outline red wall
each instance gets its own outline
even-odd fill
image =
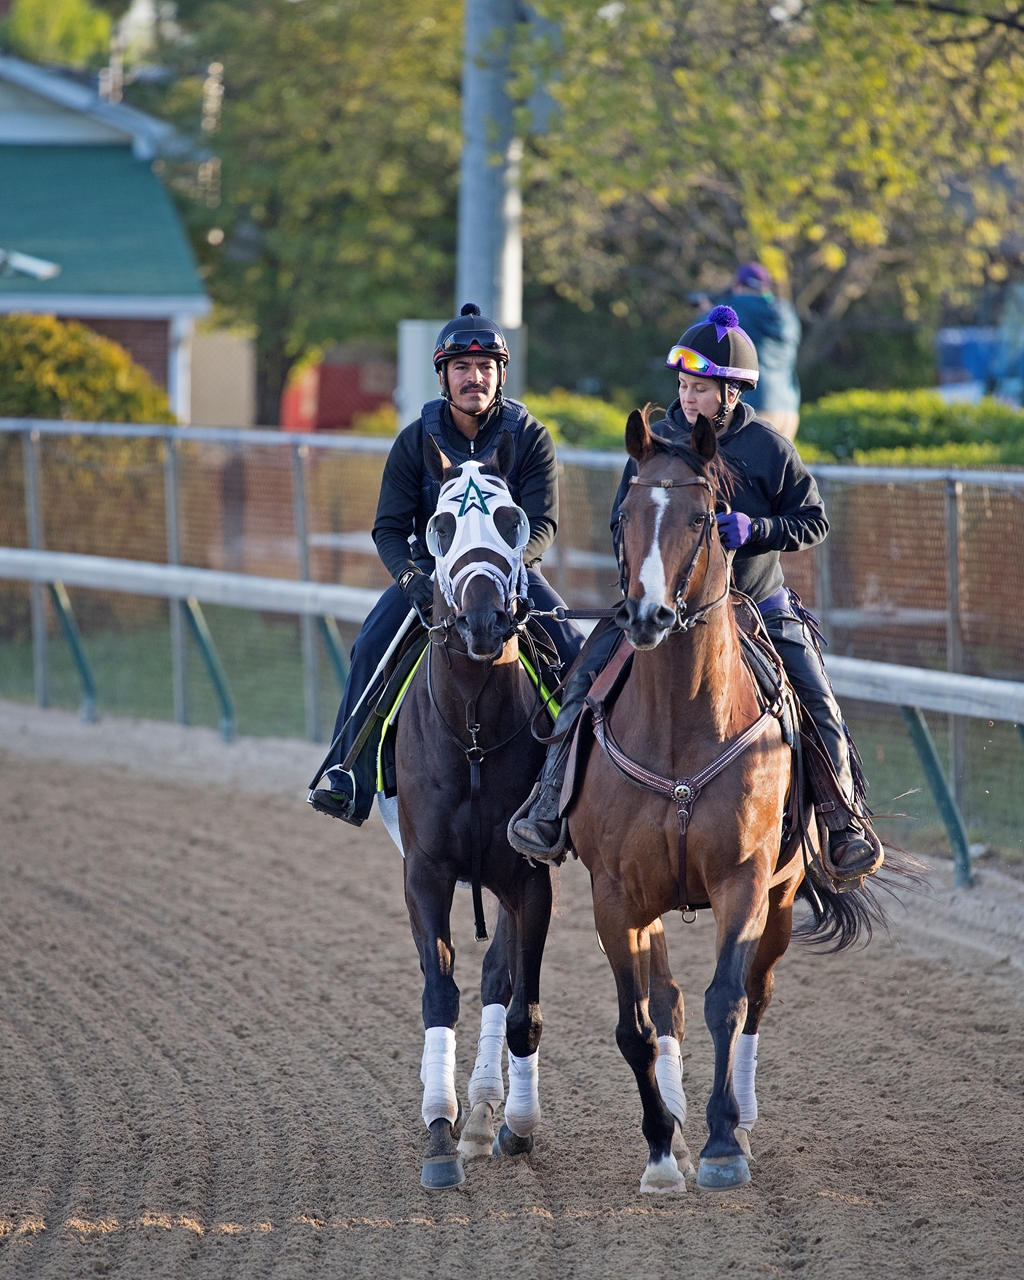
[[[381,363],[349,364],[326,363],[307,367],[291,379],[281,398],[281,425],[284,430],[295,431],[328,430],[351,427],[355,417],[375,411],[382,405],[391,403],[395,380],[395,367]]]

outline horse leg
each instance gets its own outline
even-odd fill
[[[453,975],[455,953],[450,934],[450,912],[455,884],[454,878],[441,873],[439,869],[411,851],[405,862],[406,901],[424,978],[422,1009],[425,1034],[420,1076],[424,1089],[421,1113],[430,1135],[420,1181],[427,1189],[446,1189],[463,1183],[465,1176],[454,1135],[459,1109],[455,1085],[455,1029],[459,1013],[459,993]]]
[[[659,917],[648,928],[650,977],[649,992],[649,1011],[658,1035],[658,1056],[655,1062],[655,1076],[663,1101],[675,1120],[675,1130],[672,1142],[672,1152],[684,1177],[695,1177],[695,1170],[683,1133],[686,1116],[686,1100],[683,1084],[683,1069],[680,1047],[685,1027],[684,1005],[682,994],[670,971],[666,941],[662,922]]]
[[[523,882],[513,925],[518,946],[513,968],[514,986],[507,1021],[509,1092],[505,1107],[505,1119],[495,1146],[504,1155],[525,1154],[534,1148],[533,1132],[542,1120],[538,1092],[538,1047],[542,1032],[542,1017],[540,1005],[540,971],[550,918],[552,898],[549,867],[532,868]]]
[[[509,948],[514,926],[504,906],[500,906],[493,940],[483,960],[481,988],[482,1001],[481,1028],[475,1065],[469,1084],[470,1117],[463,1130],[459,1143],[459,1151],[465,1159],[491,1155],[495,1136],[493,1118],[505,1098],[502,1063],[506,1032],[506,1008],[513,992],[509,965]]]
[[[780,905],[780,900],[793,893],[791,887],[782,885],[771,891],[767,923],[753,960],[746,984],[748,1003],[745,1023],[736,1045],[733,1069],[733,1088],[739,1106],[740,1116],[735,1135],[750,1162],[753,1158],[750,1151],[750,1135],[758,1114],[755,1085],[760,1021],[771,1000],[774,987],[774,966],[786,951],[791,937],[792,904]]]
[[[672,1151],[676,1120],[666,1106],[656,1080],[656,1065],[659,1049],[655,1027],[649,1018],[649,993],[651,970],[649,946],[650,930],[629,928],[622,905],[597,890],[594,903],[598,934],[604,945],[616,984],[619,1011],[616,1038],[619,1049],[635,1076],[643,1110],[642,1131],[649,1145],[649,1159],[639,1189],[645,1193],[685,1192],[685,1180]],[[672,1030],[681,1030],[677,1023],[671,1022]]]
[[[765,926],[768,903],[766,892],[760,904],[754,885],[727,894],[725,902],[715,905],[719,920],[718,957],[714,978],[705,995],[705,1019],[715,1047],[715,1068],[713,1088],[707,1107],[709,1138],[701,1152],[697,1184],[704,1189],[730,1189],[749,1181],[750,1175],[746,1157],[735,1133],[740,1117],[740,1110],[732,1087],[732,1071],[736,1042],[746,1019],[748,1007],[746,981]]]

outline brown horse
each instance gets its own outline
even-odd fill
[[[614,972],[619,1004],[617,1043],[636,1077],[643,1106],[643,1132],[651,1149],[641,1191],[683,1191],[689,1158],[681,1134],[685,1111],[678,1043],[684,1032],[683,1000],[670,971],[660,916],[671,910],[710,904],[716,923],[717,967],[705,999],[705,1017],[716,1050],[713,1087],[707,1110],[709,1138],[700,1155],[698,1186],[723,1190],[748,1181],[749,1130],[757,1113],[753,1087],[758,1024],[772,996],[773,969],[790,941],[793,905],[804,874],[797,838],[780,854],[792,759],[777,718],[762,712],[741,649],[729,592],[730,562],[718,539],[714,514],[722,473],[713,426],[699,418],[688,451],[652,436],[645,413],[633,412],[626,428],[626,445],[639,470],[622,508],[621,545],[625,599],[616,617],[634,651],[631,673],[606,720],[595,709],[595,733],[605,750],[593,749],[568,822],[572,844],[593,877],[596,926]],[[817,938],[848,946],[875,914],[864,893],[837,894],[808,888]]]

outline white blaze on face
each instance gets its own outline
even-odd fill
[[[669,498],[669,492],[663,488],[651,488],[651,496],[657,508],[651,546],[640,570],[640,581],[644,589],[644,594],[640,607],[640,612],[645,613],[665,604],[666,588],[665,570],[660,547],[660,529]]]

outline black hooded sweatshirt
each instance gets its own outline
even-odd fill
[[[827,536],[829,525],[816,484],[791,443],[769,424],[757,418],[754,408],[742,402],[737,405],[729,428],[717,438],[719,450],[734,474],[734,488],[731,509],[766,521],[767,537],[762,541],[746,544],[735,553],[733,569],[735,587],[760,603],[785,584],[778,554],[813,547]],[[652,433],[670,439],[678,435],[689,444],[691,428],[677,399],[670,407],[665,419],[651,425]],[[629,480],[637,471],[636,462],[630,459],[624,471],[611,514],[612,539],[618,544],[618,512],[628,490]]]
[[[386,460],[372,534],[379,556],[396,581],[409,568],[424,567],[423,561],[429,561],[428,572],[433,571],[433,562],[424,542],[426,526],[436,506],[437,486],[424,485],[423,424],[419,418],[400,432]],[[524,509],[529,521],[531,536],[523,554],[526,567],[535,567],[554,541],[558,516],[557,466],[555,445],[545,426],[529,414],[518,433],[516,483],[509,486],[514,501]],[[446,456],[457,465],[486,454],[495,447],[503,425],[499,406],[494,407],[487,413],[475,438],[471,441],[457,429],[446,404],[442,411],[442,429],[439,442]]]

